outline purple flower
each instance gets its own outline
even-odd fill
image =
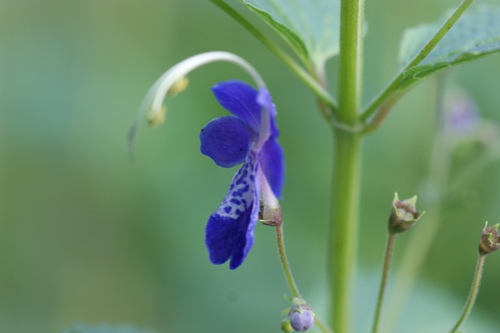
[[[228,191],[220,206],[210,217],[207,223],[205,240],[211,263],[222,264],[230,260],[229,269],[235,269],[244,261],[254,242],[253,232],[258,220],[261,196],[264,204],[276,202],[276,197],[280,198],[284,181],[284,160],[283,151],[277,140],[279,133],[275,123],[276,110],[269,93],[266,88],[255,89],[245,83],[238,81],[228,81],[217,84],[212,89],[217,101],[233,115],[212,119],[200,132],[201,152],[212,158],[217,165],[228,168],[244,163],[233,178]]]

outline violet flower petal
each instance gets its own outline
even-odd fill
[[[274,194],[277,198],[281,198],[285,175],[284,166],[284,154],[282,148],[277,141],[273,139],[269,139],[260,150],[258,158],[259,160],[259,164]]]
[[[223,201],[217,210],[210,217],[207,223],[205,241],[209,254],[210,261],[214,264],[222,264],[230,259],[230,269],[235,269],[240,266],[245,259],[253,244],[254,240],[253,232],[258,219],[260,187],[257,178],[258,166],[256,154],[251,151],[245,162],[233,178],[229,189]]]
[[[257,91],[249,85],[243,82],[235,80],[228,81],[219,83],[212,88],[212,90],[218,102],[226,109],[234,115],[238,117],[248,124],[255,132],[259,133],[262,106],[257,102]]]
[[[201,153],[212,158],[217,165],[228,168],[239,164],[243,162],[248,154],[253,134],[248,126],[240,119],[233,116],[226,116],[212,119],[200,132],[199,136],[201,144],[200,149]]]

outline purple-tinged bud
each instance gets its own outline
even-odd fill
[[[314,314],[309,306],[302,300],[298,298],[294,298],[292,302],[292,306],[289,312],[289,319],[291,327],[296,331],[306,331],[314,326]]]
[[[416,210],[416,206],[417,196],[401,201],[399,198],[397,193],[395,193],[390,215],[388,228],[390,233],[394,234],[403,232],[413,227],[418,221],[423,214]]]
[[[498,231],[499,224],[497,224],[489,227],[487,221],[482,231],[479,246],[479,250],[480,254],[485,255],[491,253],[500,249],[500,239]]]

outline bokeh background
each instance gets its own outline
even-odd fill
[[[135,163],[129,159],[125,138],[143,96],[159,75],[177,62],[193,54],[213,50],[227,50],[243,56],[262,73],[278,107],[281,138],[287,157],[287,180],[282,203],[285,219],[285,232],[291,264],[303,293],[320,314],[325,312],[327,241],[333,142],[328,126],[323,122],[311,93],[257,40],[208,1],[140,0],[0,0],[0,333],[55,333],[77,322],[126,324],[168,332],[279,332],[280,311],[289,305],[282,297],[287,291],[277,255],[272,228],[257,226],[255,247],[242,267],[235,271],[209,264],[203,241],[205,221],[224,195],[234,170],[221,169],[199,153],[198,130],[211,118],[225,114],[208,89],[218,81],[235,78],[250,80],[241,70],[226,64],[214,64],[191,73],[189,90],[167,101],[167,124],[154,130],[141,125],[135,147]],[[384,246],[387,215],[394,191],[406,198],[418,192],[428,172],[436,104],[435,81],[430,80],[419,85],[401,101],[381,130],[367,138],[364,151],[359,280],[356,319],[361,331],[371,323]],[[470,177],[466,199],[445,209],[445,220],[425,265],[418,292],[410,298],[401,332],[433,332],[413,324],[440,325],[437,333],[449,329],[460,311],[469,289],[476,257],[478,234],[485,220],[500,223],[500,163],[491,163]],[[382,0],[366,2],[366,18],[370,26],[365,45],[365,101],[374,95],[397,71],[397,48],[403,29],[434,20],[457,1],[416,1]],[[493,56],[449,72],[446,84],[462,86],[477,101],[483,117],[500,125],[499,56]],[[499,322],[500,255],[488,257],[481,293],[471,319],[483,325],[479,331],[470,323],[469,332],[496,332]],[[333,79],[338,64],[333,60],[328,67]],[[402,249],[410,236],[403,235],[397,245]],[[426,214],[432,219],[436,208],[431,205]],[[404,259],[396,255],[395,267]],[[230,1],[244,13],[239,2]]]

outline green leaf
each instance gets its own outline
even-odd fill
[[[62,333],[157,333],[159,332],[148,330],[142,330],[129,326],[123,325],[119,326],[109,325],[105,324],[97,326],[90,326],[86,324],[78,324],[61,332]]]
[[[316,68],[322,68],[328,59],[338,54],[339,50],[340,6],[340,0],[239,0],[249,8],[281,35],[304,62],[307,63],[311,62]]]
[[[465,13],[429,55],[418,65],[409,68],[404,72],[405,78],[403,82],[407,84],[443,69],[463,63],[475,60],[500,51],[500,7],[495,7],[484,4]],[[448,15],[435,24],[425,24],[406,30],[401,43],[399,58],[403,68],[424,46],[434,35],[449,15]]]

